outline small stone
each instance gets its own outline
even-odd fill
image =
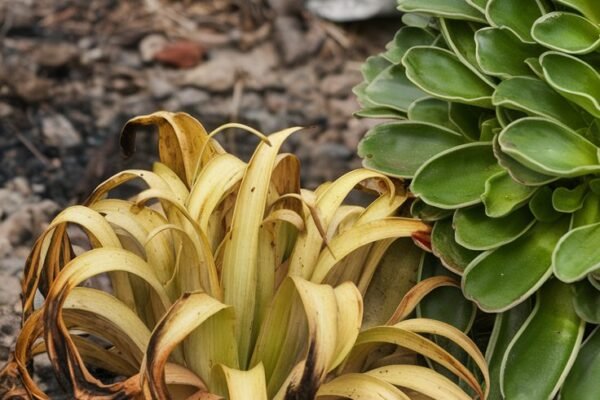
[[[9,117],[12,113],[13,115],[13,107],[6,103],[2,102],[0,102],[0,118],[4,118]]]
[[[139,50],[142,61],[149,62],[153,60],[156,53],[162,49],[167,43],[167,39],[163,35],[157,34],[152,34],[145,37],[140,41],[139,46]]]
[[[158,77],[149,77],[148,84],[149,89],[155,99],[164,99],[170,95],[176,90],[173,84],[171,84],[168,80]]]
[[[338,97],[345,97],[351,94],[351,91],[353,87],[361,82],[362,78],[359,72],[353,73],[346,72],[342,74],[330,75],[326,77],[323,80],[320,85],[322,92],[328,95]]]
[[[21,291],[21,288],[19,280],[17,277],[6,274],[3,271],[0,275],[0,305],[10,305],[14,303],[19,301],[19,295]]]
[[[57,68],[68,64],[73,61],[78,57],[79,51],[76,45],[69,43],[62,42],[58,43],[43,43],[36,47],[32,55],[33,61],[37,64],[43,67]]]
[[[182,107],[196,106],[209,100],[210,96],[207,92],[191,87],[186,87],[177,91],[176,96],[179,103]]]
[[[187,40],[182,40],[166,44],[158,51],[153,54],[153,59],[164,64],[178,68],[183,69],[191,68],[200,63],[204,55],[204,48],[198,43]]]
[[[75,129],[69,120],[64,116],[60,114],[55,114],[53,115],[47,116],[42,119],[42,131],[44,143],[49,146],[63,148],[68,148],[78,146],[82,141],[80,134]]]

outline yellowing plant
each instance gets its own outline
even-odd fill
[[[208,136],[201,124],[187,114],[160,112],[130,120],[120,138],[126,152],[132,152],[136,127],[149,124],[158,126],[160,160],[151,171],[126,170],[101,183],[82,206],[69,207],[56,217],[35,244],[27,263],[23,285],[24,324],[10,361],[0,373],[0,383],[8,397],[48,399],[32,379],[28,366],[34,355],[46,352],[62,385],[78,399],[150,398],[155,399],[261,399],[364,398],[407,399],[412,398],[463,399],[485,398],[489,385],[486,363],[474,343],[459,330],[441,322],[423,318],[405,319],[431,289],[458,284],[449,277],[427,278],[404,295],[423,254],[410,237],[427,238],[429,227],[417,220],[394,216],[407,197],[402,188],[381,174],[363,169],[351,172],[312,191],[300,189],[300,161],[292,154],[278,154],[283,141],[299,128],[291,128],[266,136],[246,127],[262,139],[248,164],[226,152],[210,136],[235,124],[227,124]],[[366,207],[342,204],[348,193],[360,183],[379,195]],[[476,369],[472,371],[431,339],[448,339],[463,349]],[[78,225],[87,235],[90,250],[77,250],[72,244],[68,225]],[[112,293],[81,286],[88,278],[109,273]],[[459,378],[462,386],[416,360],[415,354],[423,355]],[[117,188],[133,180],[144,185],[128,200],[113,197]],[[104,383],[92,373],[99,367],[125,379]],[[45,301],[36,309],[34,298],[40,291]]]

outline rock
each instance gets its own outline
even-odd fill
[[[9,275],[1,271],[0,276],[0,305],[7,305],[12,304],[19,301],[19,295],[21,291],[20,283],[18,278],[14,276]]]
[[[37,45],[32,55],[33,62],[43,67],[57,68],[68,64],[77,58],[79,54],[79,48],[74,44],[63,42],[57,43],[42,43]]]
[[[165,79],[161,77],[155,77],[149,76],[148,81],[148,87],[152,95],[156,99],[163,99],[167,97],[177,90],[172,83]]]
[[[153,59],[164,64],[178,68],[183,69],[191,68],[197,65],[202,59],[204,55],[204,48],[198,43],[187,40],[181,40],[175,42],[166,44],[158,51],[153,54]]]
[[[36,103],[45,100],[49,97],[50,91],[53,86],[53,81],[46,78],[41,78],[30,74],[25,76],[17,77],[12,81],[15,93],[26,102],[31,103]]]
[[[20,274],[25,264],[26,258],[12,257],[9,255],[8,257],[4,257],[0,259],[0,271],[9,275],[16,276]]]
[[[210,95],[205,91],[200,90],[192,87],[187,87],[180,89],[176,92],[176,96],[179,103],[182,107],[195,106],[205,102],[210,99]]]
[[[60,114],[48,115],[42,119],[42,132],[44,143],[49,146],[61,148],[68,148],[80,145],[82,141],[80,134],[75,129],[69,120],[64,116]]]
[[[0,118],[6,118],[12,115],[14,110],[13,111],[13,107],[6,103],[2,102],[0,102]]]
[[[274,30],[277,47],[284,60],[285,64],[289,65],[305,61],[306,57],[316,53],[319,48],[322,44],[325,38],[324,33],[319,29],[315,27],[308,32],[304,32],[300,20],[290,16],[278,16],[274,22]]]
[[[142,61],[149,62],[153,60],[156,53],[162,49],[167,43],[167,39],[163,35],[157,34],[152,34],[143,38],[140,42],[138,47]]]

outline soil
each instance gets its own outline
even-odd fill
[[[283,150],[296,153],[303,164],[303,185],[310,188],[360,165],[354,150],[371,123],[351,117],[359,107],[350,89],[361,81],[360,65],[368,55],[380,52],[398,27],[399,18],[340,24],[320,19],[306,11],[301,0],[220,0],[204,1],[144,0],[0,0],[0,368],[6,360],[20,324],[20,274],[33,240],[61,208],[81,201],[96,185],[115,171],[136,166],[148,167],[155,156],[155,138],[152,131],[139,136],[136,156],[124,161],[117,146],[118,131],[129,118],[158,110],[185,111],[199,119],[210,130],[230,120],[245,123],[267,133],[293,125],[312,126],[311,130],[291,138]],[[256,142],[243,132],[230,132],[220,137],[227,149],[248,158]],[[47,362],[40,361],[37,376],[55,399],[61,399]]]

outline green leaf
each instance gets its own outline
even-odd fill
[[[445,100],[481,106],[491,108],[491,96],[493,92],[493,87],[484,81],[464,64],[450,51],[435,47],[417,46],[407,51],[402,61],[406,69],[406,76],[416,85],[426,92],[434,96]]]
[[[597,376],[600,376],[600,328],[596,328],[590,335],[583,344],[567,377],[565,380],[560,393],[561,400],[593,400],[597,399],[600,392],[600,381]]]
[[[407,79],[404,68],[400,65],[392,65],[381,72],[365,89],[365,96],[375,105],[388,107],[402,112],[406,112],[411,103],[428,95],[414,85]]]
[[[456,243],[454,230],[452,226],[452,219],[448,218],[436,222],[432,231],[431,237],[432,245],[432,250],[435,255],[440,258],[443,265],[451,271],[460,275],[468,265],[479,253],[465,248]]]
[[[464,0],[430,0],[426,2],[419,0],[398,0],[398,10],[409,13],[414,12],[420,12],[430,14],[436,16],[486,23],[484,16],[475,8],[466,3]]]
[[[407,117],[402,112],[385,107],[368,107],[360,110],[354,113],[355,116],[361,118],[386,119],[394,119],[403,120]]]
[[[437,221],[444,218],[451,216],[454,212],[451,210],[443,209],[432,206],[417,198],[413,202],[411,205],[410,212],[413,217],[426,221]]]
[[[420,166],[432,157],[441,152],[464,143],[464,139],[455,133],[442,127],[422,122],[403,121],[379,125],[371,129],[362,140],[358,147],[358,155],[363,158],[363,165],[367,168],[372,169],[400,177],[412,177]]]
[[[498,137],[496,136],[493,141],[494,154],[501,166],[508,171],[509,175],[516,181],[525,185],[534,186],[540,186],[552,182],[558,178],[536,172],[526,167],[502,151],[498,142]]]
[[[366,60],[361,66],[361,72],[366,82],[369,83],[375,79],[379,74],[387,68],[391,66],[391,63],[382,56],[369,56]]]
[[[596,0],[555,0],[557,2],[570,7],[582,13],[586,17],[596,24],[600,24],[600,9],[598,9]]]
[[[387,44],[386,47],[387,51],[381,55],[394,64],[399,64],[407,50],[414,46],[423,45],[431,45],[435,39],[435,36],[429,31],[425,29],[411,26],[404,26],[396,33],[392,41]]]
[[[500,388],[500,376],[502,360],[508,346],[531,312],[532,308],[531,302],[526,301],[506,311],[497,314],[495,320],[494,325],[486,352],[486,360],[489,366],[491,386],[488,400],[504,400]]]
[[[536,0],[490,0],[487,5],[486,10],[486,17],[492,26],[497,27],[505,27],[509,29],[519,37],[521,41],[525,42],[534,43],[533,39],[530,34],[530,30],[533,24],[542,14],[543,10],[541,10]]]
[[[584,175],[600,171],[597,156],[598,147],[568,128],[546,119],[535,117],[519,119],[504,129],[499,136],[499,143],[503,151],[527,167],[540,173],[562,177],[571,177]]]
[[[426,203],[442,208],[458,208],[482,202],[480,196],[484,193],[486,181],[493,175],[501,170],[494,156],[491,143],[469,143],[442,152],[425,163],[416,173],[411,187],[414,194],[421,197]]]
[[[600,324],[600,291],[593,286],[588,280],[583,280],[572,284],[573,298],[573,303],[575,310],[580,318],[589,323],[596,324]]]
[[[502,364],[501,386],[504,396],[508,399],[525,399],[529,400],[554,398],[564,380],[576,357],[580,347],[585,325],[578,317],[572,305],[570,287],[556,280],[550,280],[538,293],[536,305],[531,315],[510,344]]]
[[[553,255],[553,264],[554,274],[561,280],[565,282],[574,282],[584,278],[589,273],[600,268],[600,246],[598,246],[600,235],[600,223],[584,226],[573,229],[566,234],[558,243]]]
[[[544,186],[537,191],[532,198],[529,203],[529,208],[537,220],[543,222],[553,222],[560,218],[561,214],[553,207],[552,200],[552,196],[553,192],[548,186]]]
[[[507,79],[515,76],[528,75],[533,74],[525,61],[528,57],[537,56],[544,51],[540,46],[524,43],[510,30],[506,28],[488,28],[479,29],[475,34],[476,50],[476,56],[478,64],[485,73]]]
[[[490,0],[466,0],[467,3],[476,8],[483,13],[485,12],[485,10],[486,6],[489,1]]]
[[[525,60],[525,62],[536,76],[540,79],[544,79],[543,72],[543,70],[540,63],[539,62],[539,58],[537,57],[530,57]]]
[[[517,208],[526,203],[529,198],[535,193],[537,187],[523,185],[512,178],[507,171],[501,171],[487,180],[485,186],[485,191],[481,196],[487,216],[494,218],[505,216]]]
[[[571,228],[575,228],[600,222],[600,195],[596,193],[592,192],[588,192],[584,199],[582,207],[578,210],[573,213],[572,218],[571,224]]]
[[[452,123],[459,128],[459,129],[466,138],[472,141],[478,141],[480,138],[479,118],[482,116],[482,112],[488,111],[470,105],[459,103],[450,103],[449,110],[449,118]]]
[[[595,117],[600,119],[600,74],[591,66],[578,58],[568,55],[551,51],[543,54],[540,58],[540,63],[543,69],[546,81],[560,94],[569,100],[579,105]]]
[[[463,64],[470,68],[478,77],[494,86],[494,81],[490,78],[481,72],[476,56],[476,45],[473,39],[475,32],[474,23],[462,20],[442,19],[439,20],[442,34],[446,42]]]
[[[492,141],[497,134],[501,131],[501,127],[499,122],[496,117],[492,117],[483,121],[480,128],[480,141]]]
[[[455,230],[455,238],[457,243],[471,250],[489,250],[504,245],[513,241],[525,233],[536,222],[532,214],[525,206],[503,217],[493,218],[487,217],[484,206],[473,206],[475,207],[461,208],[455,212],[453,221]]]
[[[449,118],[449,107],[450,103],[439,99],[428,97],[416,101],[412,103],[408,110],[408,116],[409,120],[416,121],[426,122],[446,128],[457,132],[457,127]]]
[[[570,213],[574,212],[582,207],[584,198],[587,192],[587,184],[581,184],[571,190],[565,187],[559,187],[555,189],[552,195],[552,203],[554,209],[560,212]]]
[[[515,77],[501,82],[497,87],[493,95],[492,100],[494,105],[501,106],[522,111],[530,115],[537,115],[549,118],[565,124],[574,129],[585,127],[587,124],[573,104],[557,93],[545,82],[538,79],[527,77]]]
[[[600,46],[600,28],[589,20],[576,14],[564,12],[551,12],[538,19],[533,25],[531,33],[534,39],[539,43],[554,50],[575,54],[584,54],[593,51]]]
[[[502,128],[506,128],[511,123],[520,119],[526,117],[526,114],[520,111],[500,106],[496,106],[496,117]]]
[[[483,253],[472,261],[464,272],[462,281],[463,291],[466,297],[476,302],[482,310],[490,312],[500,312],[510,308],[526,299],[542,285],[552,273],[552,250],[562,235],[567,231],[569,219],[566,217],[554,223],[537,223],[526,233],[516,240],[497,249]]]

